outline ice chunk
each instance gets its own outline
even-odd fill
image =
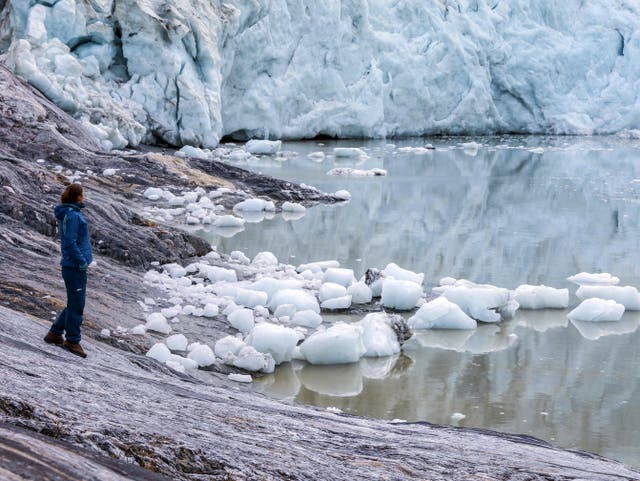
[[[500,322],[501,316],[496,311],[501,308],[506,306],[510,299],[509,290],[492,286],[474,285],[471,283],[462,283],[459,281],[453,286],[445,286],[443,294],[447,299],[456,304],[468,315],[474,319],[484,322]]]
[[[245,222],[242,218],[231,215],[224,215],[216,218],[212,223],[215,227],[222,227],[220,228],[229,227],[239,227],[243,226]]]
[[[180,365],[186,369],[198,369],[198,364],[194,360],[180,356],[172,353],[168,362],[176,363]]]
[[[227,269],[220,267],[214,266],[210,266],[207,270],[207,277],[213,282],[227,281],[230,282],[237,282],[237,275],[235,270],[231,269]]]
[[[187,273],[186,269],[181,265],[174,263],[169,264],[165,264],[161,267],[173,278],[179,278],[184,277]]]
[[[274,313],[274,316],[279,319],[285,317],[290,319],[297,312],[296,307],[292,304],[280,304]]]
[[[113,168],[104,169],[102,175],[106,177],[115,175],[117,171],[117,169]]]
[[[636,288],[631,286],[581,286],[576,293],[577,297],[581,300],[592,298],[598,298],[608,300],[612,300],[624,306],[626,310],[636,311],[640,309],[640,294]]]
[[[228,316],[228,320],[231,325],[238,330],[244,333],[250,332],[253,328],[255,323],[254,320],[254,312],[250,309],[242,308],[236,310]]]
[[[451,277],[445,277],[440,279],[439,284],[440,286],[444,286],[453,285],[456,283],[456,279]]]
[[[415,315],[408,319],[409,326],[413,329],[475,329],[477,325],[476,321],[463,312],[458,305],[450,301],[444,297],[440,297],[422,305]]]
[[[287,212],[304,213],[307,209],[302,205],[298,203],[294,203],[287,201],[282,204],[282,208],[283,212]]]
[[[321,151],[317,151],[309,154],[308,155],[309,158],[316,161],[320,161],[324,160],[325,156],[325,153]]]
[[[246,151],[252,154],[257,155],[273,155],[280,151],[283,143],[279,140],[274,141],[264,140],[260,140],[252,139],[247,142],[244,147]]]
[[[293,325],[311,328],[316,328],[322,324],[322,317],[317,313],[312,310],[303,310],[295,313],[291,320],[291,324]]]
[[[172,330],[172,329],[164,316],[160,313],[154,313],[147,316],[147,321],[145,327],[147,331],[153,331],[158,332],[164,334],[169,334]]]
[[[269,308],[274,311],[282,304],[293,304],[298,311],[307,310],[311,310],[319,314],[320,312],[320,307],[316,298],[308,293],[300,289],[283,289],[277,291],[272,297],[271,301],[269,303]]]
[[[298,335],[295,330],[266,322],[256,325],[246,339],[247,344],[254,347],[258,351],[262,353],[268,353],[272,355],[276,365],[292,360],[292,352],[298,341]]]
[[[379,168],[373,168],[368,170],[354,169],[355,168],[337,167],[339,168],[334,168],[328,171],[326,175],[332,176],[355,177],[364,177],[383,176],[387,176],[387,171],[383,169]]]
[[[217,316],[219,313],[219,306],[215,304],[210,303],[206,303],[204,307],[203,312],[203,316],[205,317],[209,317],[209,318]]]
[[[345,296],[334,298],[329,299],[321,303],[321,308],[324,309],[330,310],[343,309],[347,309],[351,307],[352,299],[351,295],[345,295]]]
[[[252,379],[251,375],[246,375],[235,373],[230,373],[229,375],[228,373],[228,378],[232,381],[242,383],[252,383]]]
[[[176,317],[177,315],[181,314],[183,308],[179,305],[174,305],[174,306],[167,308],[165,308],[161,309],[161,314],[167,319]]]
[[[163,343],[155,343],[149,350],[146,354],[146,356],[155,359],[160,362],[164,363],[171,358],[171,353],[168,347]]]
[[[624,313],[625,309],[623,305],[618,303],[613,300],[606,300],[595,298],[590,298],[585,300],[568,314],[569,319],[579,321],[601,322],[612,321],[619,321]]]
[[[569,293],[568,289],[557,289],[542,285],[538,286],[526,285],[521,285],[514,291],[514,299],[522,309],[543,309],[548,308],[563,309],[568,307],[569,303]]]
[[[163,190],[159,188],[151,187],[149,187],[144,191],[143,196],[148,199],[154,201],[161,199],[163,195]]]
[[[329,268],[338,268],[341,264],[336,260],[328,260],[324,261],[320,261],[309,263],[299,265],[295,270],[300,273],[309,270],[314,273],[323,271]]]
[[[591,273],[581,272],[581,273],[568,277],[567,280],[576,284],[589,286],[594,285],[611,285],[609,286],[619,285],[620,279],[608,273]]]
[[[363,158],[368,157],[366,153],[362,149],[358,148],[350,148],[338,147],[334,149],[334,153],[335,157],[340,158]]]
[[[243,252],[238,250],[235,250],[230,253],[230,259],[235,262],[241,264],[246,265],[250,264],[250,260]]]
[[[236,303],[243,306],[253,308],[259,305],[263,306],[267,304],[268,300],[268,296],[265,292],[249,289],[237,288],[233,297]]]
[[[366,304],[371,302],[372,298],[372,292],[370,288],[364,281],[360,281],[351,285],[347,290],[347,293],[352,296],[352,304]]]
[[[215,356],[209,345],[199,344],[194,349],[189,352],[188,357],[197,363],[199,367],[206,367],[211,365],[215,363]]]
[[[349,200],[351,199],[351,195],[349,191],[345,190],[339,190],[332,194],[335,198],[336,198],[340,200]]]
[[[139,324],[131,329],[131,334],[136,335],[144,335],[146,332],[146,326],[142,324]]]
[[[326,282],[321,285],[318,295],[320,301],[323,302],[330,299],[342,297],[347,295],[347,289],[343,285],[330,282]]]
[[[323,282],[328,283],[333,283],[342,285],[346,288],[355,282],[354,271],[350,269],[338,268],[331,267],[326,269],[323,278]]]
[[[100,335],[104,337],[110,337],[111,335],[111,331],[108,329],[103,329],[100,331]]]
[[[404,280],[413,282],[422,285],[424,281],[424,273],[417,273],[401,268],[394,263],[390,263],[382,270],[382,274],[387,277],[392,277],[397,280]]]
[[[337,323],[323,331],[317,331],[307,338],[300,346],[300,352],[309,363],[314,364],[341,364],[357,362],[366,352],[362,337],[362,328],[358,326],[344,323]]]
[[[356,324],[362,328],[362,339],[366,350],[363,355],[366,357],[381,357],[394,355],[400,352],[400,345],[395,331],[391,326],[391,321],[385,313],[371,313],[366,316]]]
[[[266,203],[263,199],[255,198],[247,199],[238,203],[234,205],[233,210],[244,212],[261,212],[266,210]]]
[[[270,353],[261,353],[252,346],[245,346],[240,350],[238,354],[232,362],[233,365],[239,368],[254,372],[261,371],[268,373],[273,371],[276,363]]]
[[[255,282],[248,286],[248,289],[259,291],[266,293],[268,297],[268,301],[270,301],[275,293],[284,289],[298,289],[302,288],[303,284],[302,282],[294,279],[277,279],[266,277]]]
[[[202,149],[188,145],[183,147],[178,151],[176,153],[177,156],[185,156],[197,159],[204,160],[210,160],[212,157],[212,152],[207,149]]]
[[[384,307],[402,310],[410,310],[414,308],[422,295],[422,286],[414,282],[403,280],[388,279],[384,281],[382,291],[382,303]]]
[[[188,341],[186,337],[182,334],[176,334],[168,337],[165,341],[168,348],[173,351],[185,351],[188,345]]]
[[[263,266],[278,266],[278,259],[273,253],[266,251],[262,252],[258,252],[251,262],[252,265]]]
[[[227,336],[215,342],[214,349],[215,355],[223,360],[225,363],[233,361],[242,348],[247,345],[240,339],[236,337],[232,336]]]

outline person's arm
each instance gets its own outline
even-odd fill
[[[62,224],[62,232],[61,239],[62,249],[70,255],[72,261],[77,262],[79,268],[87,268],[87,262],[82,253],[77,243],[77,240],[80,223],[78,216],[74,215],[66,215]]]

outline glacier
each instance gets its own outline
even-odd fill
[[[145,143],[214,147],[225,137],[239,140],[312,138],[318,136],[367,138],[448,134],[535,133],[592,135],[640,129],[640,4],[634,0],[609,1],[503,0],[344,0],[230,0],[226,2],[195,0],[13,0],[0,2],[0,60],[85,125],[106,150]]]

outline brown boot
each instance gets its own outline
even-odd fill
[[[56,334],[52,331],[48,331],[48,332],[44,338],[44,341],[49,344],[52,344],[62,346],[64,341],[62,335]]]
[[[63,346],[65,349],[74,354],[83,358],[86,358],[87,356],[81,346],[79,342],[73,342],[65,340]]]

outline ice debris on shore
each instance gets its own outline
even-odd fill
[[[338,167],[332,169],[327,172],[327,175],[332,176],[357,177],[363,177],[386,176],[388,172],[384,169],[378,168],[373,168],[368,170],[364,170],[344,167]]]

